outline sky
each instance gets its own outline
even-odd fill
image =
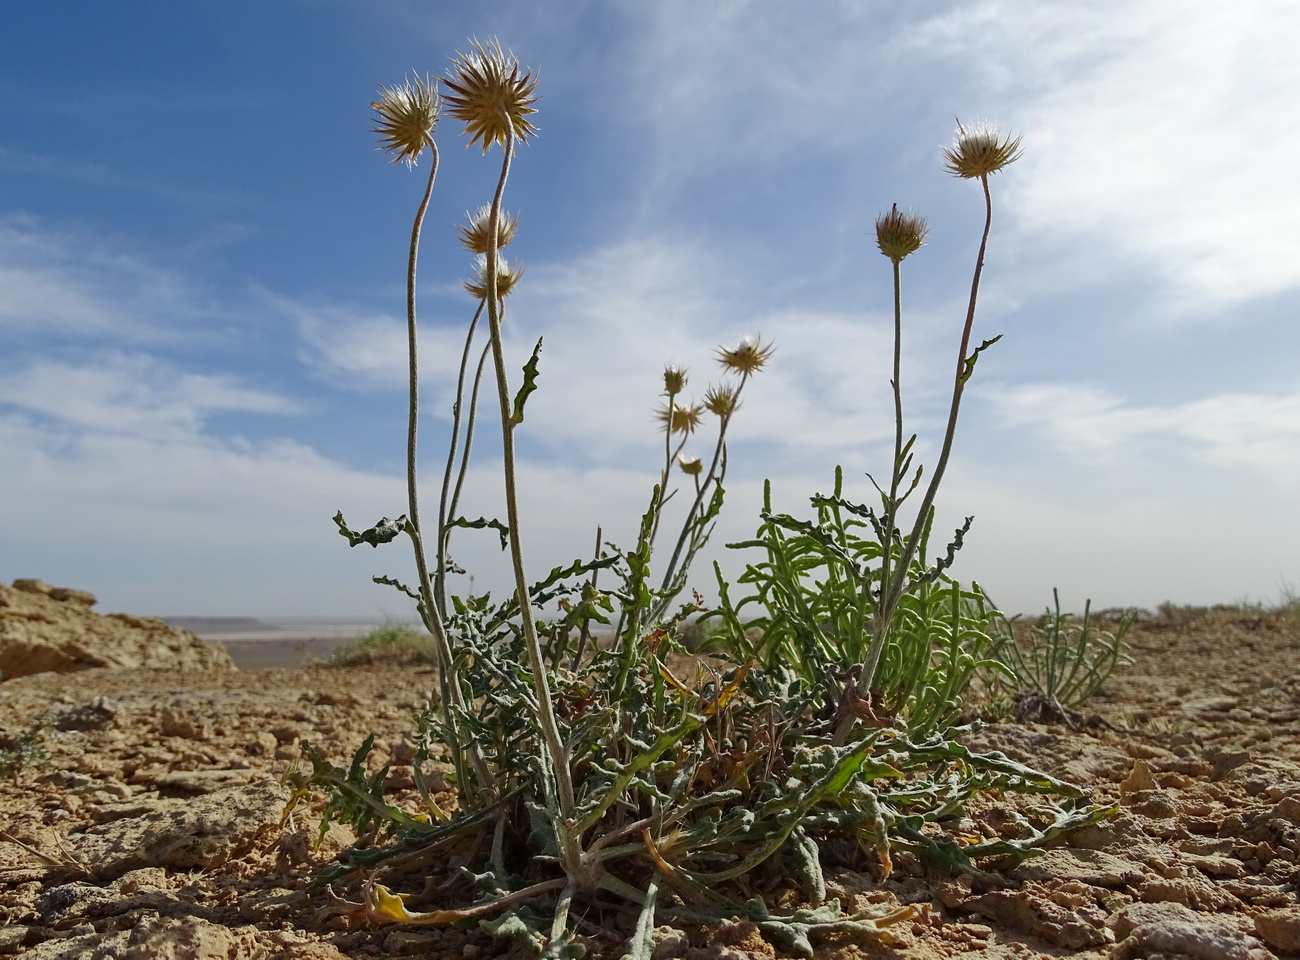
[[[938,497],[937,537],[975,517],[951,574],[980,584],[1006,612],[1039,612],[1058,587],[1064,608],[1271,602],[1300,586],[1300,190],[1297,186],[1300,6],[1283,0],[1051,3],[1011,0],[883,4],[846,0],[622,0],[246,0],[104,4],[49,0],[8,10],[0,37],[0,580],[31,577],[95,592],[102,610],[154,615],[409,618],[410,603],[372,575],[414,579],[409,545],[349,548],[330,519],[340,509],[356,529],[405,512],[405,268],[410,229],[430,160],[410,170],[378,151],[371,105],[381,85],[446,74],[452,56],[494,36],[538,77],[537,136],[519,148],[504,199],[521,224],[507,255],[526,272],[507,302],[504,340],[513,377],[543,336],[539,382],[519,431],[522,541],[531,578],[592,551],[597,525],[613,543],[630,547],[664,455],[656,409],[665,363],[685,367],[696,400],[723,377],[715,351],[754,334],[777,347],[731,424],[725,512],[690,582],[711,601],[715,558],[732,578],[760,555],[724,547],[755,532],[765,479],[777,510],[803,517],[842,465],[849,499],[876,503],[867,475],[887,476],[893,440],[891,268],[874,244],[874,219],[894,203],[928,218],[927,244],[903,263],[903,398],[919,461],[933,466],[941,442],[984,209],[979,184],[945,174],[939,155],[961,121],[989,120],[1023,140],[1024,157],[992,178],[993,225],[973,337],[1003,337],[983,355],[965,394],[952,459]],[[500,168],[444,116],[437,131],[441,160],[419,259],[424,524],[437,501],[459,355],[474,303],[460,285],[473,271],[455,227],[490,198]],[[487,406],[467,483],[466,515],[503,516],[499,437]],[[493,533],[463,530],[452,550],[479,590],[507,591],[510,569]],[[686,449],[708,454],[709,422]]]

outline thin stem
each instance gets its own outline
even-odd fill
[[[719,434],[711,464],[703,483],[698,486],[695,498],[688,512],[660,586],[661,592],[669,588],[689,538],[696,515],[700,510],[710,485],[716,485],[721,482],[722,477],[718,473],[720,462],[725,474],[725,436],[732,416],[739,405],[739,400],[750,374],[743,373],[735,394],[732,409],[720,418]],[[656,614],[661,613],[666,604],[661,598],[656,610]]]
[[[516,584],[522,631],[533,677],[541,734],[553,768],[561,821],[557,830],[561,844],[560,862],[570,869],[580,869],[582,854],[577,838],[568,827],[574,819],[575,801],[568,753],[557,724],[542,653],[533,618],[521,542],[517,499],[512,407],[505,366],[501,335],[500,300],[498,296],[498,252],[496,243],[501,204],[514,150],[514,140],[512,136],[506,141],[501,172],[489,215],[486,272],[488,319],[501,414],[505,492],[510,549]]]
[[[487,357],[492,349],[490,343],[483,348],[478,362],[471,394],[468,419],[466,425],[465,442],[455,486],[449,507],[449,517],[454,517],[457,513],[461,494],[466,477],[476,428],[478,399]]]
[[[450,534],[449,523],[453,518],[449,511],[449,498],[451,493],[452,477],[460,434],[466,372],[474,335],[484,308],[484,301],[480,301],[467,333],[458,372],[456,399],[453,405],[453,419],[448,452],[440,498],[438,520],[438,552],[436,569],[435,596],[442,608],[446,609],[446,582]],[[471,420],[473,410],[471,405]]]
[[[436,144],[431,144],[432,158],[429,180],[413,222],[407,267],[408,374],[409,388],[407,446],[407,474],[408,518],[406,530],[412,541],[419,580],[420,614],[426,628],[433,637],[437,657],[443,721],[448,733],[448,742],[458,775],[462,803],[471,808],[474,804],[468,789],[455,714],[464,709],[463,698],[454,674],[452,653],[441,612],[433,592],[420,528],[417,475],[418,406],[419,398],[416,296],[416,281],[420,234],[436,178],[439,156]],[[476,748],[470,744],[470,759],[479,780],[479,790],[491,790],[491,781]]]
[[[674,406],[677,393],[673,391],[666,391],[666,397],[667,421],[664,428],[665,437],[664,442],[665,462],[661,470],[660,491],[660,499],[657,505],[649,542],[653,545],[656,538],[660,523],[662,507],[666,501],[663,496],[663,492],[666,488],[671,469],[674,453],[672,449],[672,431]],[[678,453],[682,448],[682,444],[678,445]]]
[[[948,421],[939,458],[917,514],[911,534],[903,543],[896,575],[877,609],[872,644],[862,671],[861,686],[870,690],[888,632],[907,580],[907,573],[918,548],[921,535],[926,524],[951,453],[966,376],[968,360],[967,356],[992,218],[991,196],[988,179],[986,174],[980,178],[985,201],[986,217],[972,280],[967,312],[959,349]]]
[[[892,585],[891,574],[901,577],[905,571],[900,567],[896,572],[892,567],[892,550],[893,536],[899,507],[898,492],[902,475],[903,417],[901,386],[901,259],[892,259],[894,312],[893,373],[891,383],[893,391],[896,427],[894,452],[889,491],[886,501],[882,527],[887,542],[881,544],[882,549],[880,595],[882,601],[889,593]],[[888,624],[876,624],[878,628],[883,627],[887,633]],[[870,585],[864,584],[864,593]],[[881,607],[877,604],[877,613]]]

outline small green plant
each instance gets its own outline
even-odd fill
[[[1058,591],[1053,589],[1053,605],[1034,623],[1022,623],[1019,616],[1000,620],[994,639],[993,655],[1012,684],[1019,719],[1053,719],[1075,724],[1077,717],[1073,710],[1096,693],[1117,667],[1132,663],[1125,637],[1137,615],[1135,610],[1123,614],[1113,632],[1097,629],[1091,615],[1090,601],[1086,602],[1082,619],[1061,611]]]
[[[876,529],[880,521],[869,509],[846,501],[842,495],[843,474],[837,470],[833,496],[812,498],[818,519],[807,522],[772,512],[768,487],[758,538],[729,546],[763,549],[767,559],[749,564],[737,583],[753,587],[753,593],[733,605],[730,588],[718,573],[721,604],[704,619],[714,628],[708,649],[731,649],[771,671],[784,664],[809,686],[823,686],[839,706],[840,720],[900,725],[912,736],[926,737],[948,728],[960,717],[967,689],[978,673],[988,667],[992,642],[987,632],[998,614],[976,583],[966,588],[943,573],[956,546],[932,565],[925,549],[930,529],[922,528],[920,550],[913,559],[913,588],[901,597],[891,625],[890,642],[882,647],[869,699],[859,696],[861,672],[872,642],[883,550]]]
[[[433,660],[433,653],[426,635],[407,624],[387,621],[365,635],[338,648],[330,657],[330,663],[339,666],[345,666],[395,660]]]
[[[426,542],[418,509],[415,273],[421,227],[438,166],[433,139],[440,101],[433,82],[416,78],[385,91],[375,106],[384,147],[411,166],[429,150],[433,165],[413,226],[407,270],[409,381],[406,514],[359,532],[334,519],[351,546],[409,538],[417,561],[415,586],[377,576],[414,600],[430,639],[440,683],[435,705],[418,716],[413,773],[419,808],[388,802],[385,771],[371,772],[369,738],[343,769],[303,744],[310,768],[294,781],[297,798],[316,788],[328,794],[324,816],[350,822],[366,840],[317,878],[318,885],[350,884],[354,901],[335,894],[334,906],[367,923],[473,924],[555,958],[583,955],[581,929],[607,929],[634,915],[626,956],[649,960],[657,920],[746,917],[792,952],[811,957],[815,937],[851,933],[879,942],[915,909],[844,914],[827,895],[820,850],[837,843],[884,876],[900,863],[919,873],[977,872],[980,857],[1019,858],[1064,832],[1106,815],[1071,786],[999,756],[974,754],[948,734],[963,689],[980,662],[991,608],[977,585],[965,589],[945,575],[965,527],[941,557],[927,557],[933,497],[947,460],[961,391],[983,346],[967,350],[984,247],[980,248],[944,447],[910,535],[898,530],[899,508],[920,483],[910,472],[912,441],[903,442],[896,355],[895,394],[899,428],[891,480],[878,513],[834,495],[815,499],[817,524],[764,512],[762,538],[775,560],[747,580],[774,603],[758,632],[743,624],[724,583],[721,618],[688,631],[682,626],[703,607],[698,594],[682,602],[692,562],[712,532],[724,500],[728,429],[747,383],[771,358],[773,346],[753,336],[716,354],[727,376],[697,404],[684,399],[686,371],[668,366],[658,416],[664,431],[663,461],[630,550],[617,549],[597,531],[594,555],[530,581],[523,564],[514,439],[539,378],[540,340],[512,394],[500,336],[504,300],[522,273],[499,256],[517,228],[501,207],[516,145],[535,135],[535,79],[494,41],[457,55],[445,80],[447,111],[485,151],[500,146],[503,156],[493,200],[461,228],[463,243],[481,258],[468,290],[478,303],[463,350],[436,526]],[[458,503],[474,435],[478,396],[490,355],[501,428],[506,522],[460,517]],[[451,593],[450,533],[462,527],[494,529],[509,554],[515,590],[505,599]],[[1017,835],[980,842],[946,832],[968,799],[988,789],[1054,795],[1061,801],[1038,806]],[[954,174],[982,179],[1014,159],[1019,144],[983,127],[962,129],[946,161]],[[924,224],[895,210],[877,224],[878,242],[895,267],[896,335],[899,261],[920,245]],[[455,803],[435,800],[426,766],[446,746]],[[806,576],[821,562],[834,586],[808,610],[796,609]],[[690,456],[685,449],[708,413],[717,427],[708,456]],[[756,889],[797,893],[806,908],[775,913]],[[676,475],[689,478],[681,526],[667,520]],[[474,332],[486,316],[489,339],[470,378]],[[682,633],[698,635],[709,656],[692,656]],[[661,569],[654,563],[656,542],[672,550]]]
[[[44,719],[33,724],[0,748],[0,777],[9,778],[16,778],[26,770],[43,766],[49,762],[49,756],[45,743],[45,733],[53,724],[52,720]]]

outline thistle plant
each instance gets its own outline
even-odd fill
[[[414,599],[431,640],[439,679],[438,701],[418,716],[413,777],[419,801],[389,803],[384,770],[368,773],[369,737],[344,769],[303,744],[310,769],[295,780],[298,799],[314,787],[327,792],[322,829],[333,818],[350,822],[364,839],[316,882],[350,884],[356,900],[334,893],[332,909],[365,923],[468,924],[557,958],[583,955],[578,916],[594,913],[606,933],[630,910],[626,956],[650,960],[658,918],[706,922],[744,916],[788,950],[809,957],[817,937],[849,934],[879,944],[916,909],[843,911],[828,895],[820,854],[826,844],[846,845],[855,867],[886,876],[899,865],[919,873],[978,872],[982,857],[1017,859],[1067,831],[1105,816],[1074,787],[998,756],[974,754],[947,735],[968,678],[982,666],[991,607],[977,585],[965,589],[945,575],[965,529],[935,558],[927,555],[934,496],[949,454],[962,389],[984,344],[968,353],[983,252],[977,262],[944,447],[910,535],[899,532],[900,507],[921,485],[904,432],[898,346],[902,328],[899,264],[925,240],[925,221],[894,208],[877,223],[877,244],[893,264],[895,285],[894,460],[880,512],[851,504],[840,493],[816,498],[818,523],[765,512],[761,540],[770,558],[742,577],[769,611],[760,636],[747,631],[723,579],[712,657],[690,660],[679,636],[683,619],[703,606],[698,594],[672,610],[723,506],[730,428],[748,384],[773,357],[773,345],[753,336],[717,351],[725,379],[690,400],[686,369],[667,366],[656,417],[663,433],[662,462],[631,551],[615,549],[597,528],[595,554],[529,582],[524,565],[515,438],[539,375],[539,340],[512,394],[502,335],[505,301],[523,274],[501,256],[520,225],[502,206],[516,147],[537,135],[535,76],[493,40],[454,57],[442,100],[427,79],[382,89],[377,110],[382,148],[411,168],[428,152],[432,168],[413,224],[406,277],[409,372],[406,514],[358,533],[334,518],[351,545],[380,545],[405,534],[415,549],[416,588],[379,576]],[[462,348],[433,544],[423,537],[417,492],[418,380],[415,285],[420,233],[438,167],[434,133],[440,108],[462,124],[471,144],[502,153],[494,196],[459,228],[463,247],[478,259],[466,289],[477,305]],[[505,521],[463,518],[459,505],[475,435],[483,379],[495,384],[502,441]],[[462,527],[495,529],[508,550],[515,588],[505,600],[450,594],[451,534]],[[963,803],[986,790],[1055,795],[1059,803],[1035,806],[1016,835],[977,842],[948,832]],[[951,165],[987,184],[988,175],[1015,157],[1019,143],[996,137],[954,147]],[[450,800],[435,791],[427,768],[445,743],[456,791]],[[782,914],[752,892],[765,887],[797,894],[803,908]],[[592,623],[612,628],[606,643],[590,644]],[[812,570],[829,570],[817,593],[806,586]],[[679,493],[684,508],[678,525],[666,509]],[[486,316],[487,338],[474,364],[476,336]],[[893,713],[872,696],[886,689]]]
[[[969,129],[959,122],[955,143],[941,154],[946,171],[964,179],[978,179],[984,191],[985,217],[960,338],[946,427],[935,467],[923,487],[923,467],[914,465],[915,434],[906,434],[901,379],[902,337],[902,262],[922,247],[929,231],[925,218],[894,205],[875,221],[876,245],[892,267],[893,313],[892,393],[895,431],[889,478],[883,485],[867,474],[880,499],[879,510],[854,503],[842,497],[842,475],[837,471],[834,494],[811,498],[818,518],[812,522],[773,512],[767,496],[758,537],[732,546],[764,549],[768,560],[750,565],[740,581],[755,586],[756,593],[732,607],[719,570],[718,580],[725,599],[717,614],[724,626],[720,639],[746,648],[759,662],[798,664],[806,683],[838,684],[836,738],[847,737],[854,724],[901,724],[915,733],[933,733],[957,715],[964,690],[986,662],[993,644],[988,635],[997,612],[976,584],[966,590],[945,574],[971,525],[969,516],[942,553],[927,556],[936,497],[951,455],[963,393],[980,354],[1001,337],[992,337],[971,350],[971,339],[992,218],[989,178],[1019,157],[1021,143],[983,122]],[[921,498],[910,524],[903,522],[903,505],[918,492]],[[747,626],[737,612],[751,604],[764,611]],[[744,640],[754,627],[763,635],[756,647]]]
[[[879,596],[873,621],[872,640],[858,683],[868,696],[902,596],[913,582],[910,566],[921,545],[922,532],[931,522],[931,511],[951,455],[963,393],[980,354],[1000,338],[1000,334],[969,350],[992,218],[992,203],[989,178],[1021,156],[1020,138],[1009,138],[985,121],[968,129],[959,121],[954,145],[943,150],[944,169],[961,179],[978,179],[983,191],[985,215],[959,346],[947,423],[939,455],[920,502],[910,534],[902,538],[897,563],[891,563],[898,512],[904,499],[920,484],[921,472],[919,466],[906,493],[898,493],[911,464],[911,447],[915,437],[904,445],[899,363],[901,347],[901,260],[923,243],[926,229],[923,219],[899,214],[896,207],[877,221],[878,245],[893,267],[894,311],[894,370],[892,383],[895,397],[896,441],[889,493],[884,496],[885,533],[890,542],[882,563]],[[958,532],[956,544],[969,526],[969,522]]]

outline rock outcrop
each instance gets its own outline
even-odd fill
[[[44,672],[69,672],[99,667],[228,670],[235,667],[222,646],[201,641],[191,633],[157,619],[118,613],[102,616],[90,610],[97,601],[92,593],[68,588],[53,587],[41,580],[21,579],[8,586],[0,582],[0,680]]]

